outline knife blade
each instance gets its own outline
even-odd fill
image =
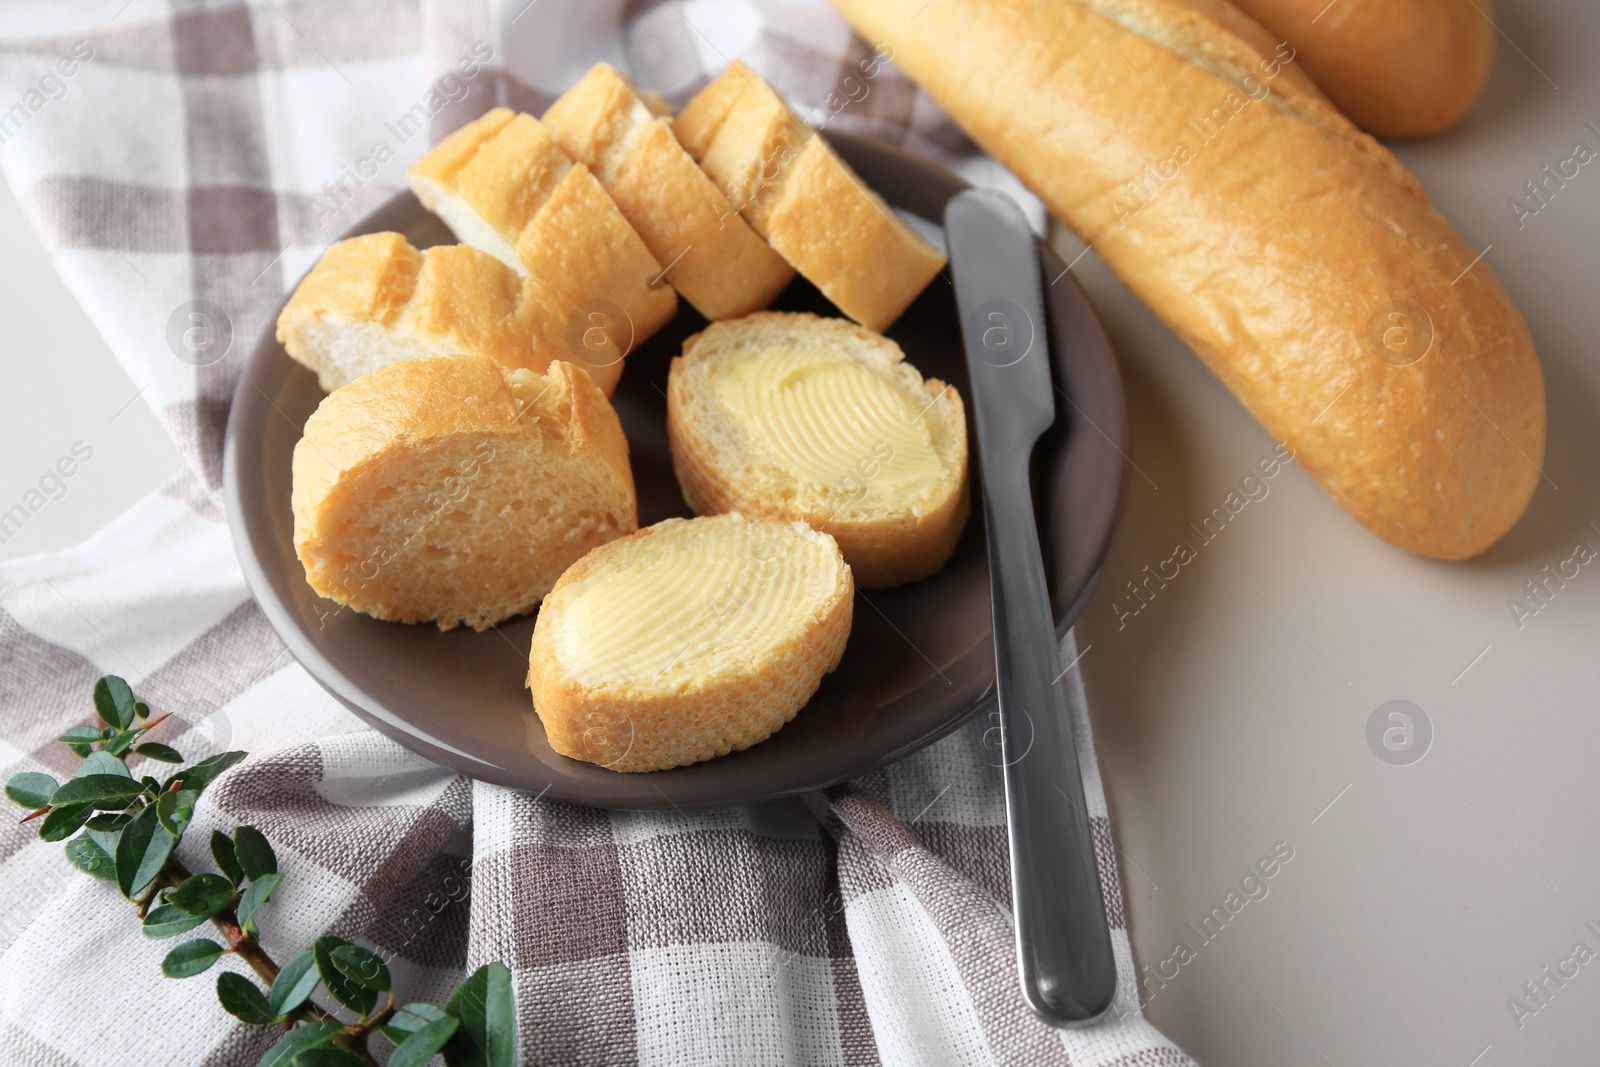
[[[1056,1027],[1089,1024],[1109,1011],[1116,993],[1116,971],[1078,757],[1033,509],[1028,465],[1036,440],[1055,422],[1038,246],[1018,206],[1002,193],[974,188],[952,198],[945,210],[945,230],[971,381],[988,541],[998,701],[1019,971],[1024,997],[1037,1015]]]

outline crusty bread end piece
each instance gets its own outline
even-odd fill
[[[671,122],[658,112],[659,100],[649,100],[610,64],[598,63],[546,111],[542,120],[566,154],[589,167],[659,262],[667,266],[667,280],[709,320],[732,318],[766,307],[794,276],[794,269],[755,232],[682,147],[673,133]]]
[[[853,621],[852,574],[831,537],[801,524],[732,516],[667,520],[591,551],[563,574],[540,608],[531,645],[528,684],[552,749],[564,755],[625,772],[660,770],[714,758],[765,740],[795,716],[839,662]]]
[[[668,432],[675,470],[686,500],[698,514],[737,512],[806,522],[834,536],[862,588],[894,586],[928,577],[946,564],[969,516],[968,453],[964,408],[957,390],[936,379],[924,380],[892,340],[843,320],[791,313],[765,312],[713,325],[687,340],[683,354],[672,361],[668,385]]]
[[[577,311],[567,299],[534,275],[523,279],[489,255],[467,246],[439,246],[419,252],[400,234],[378,232],[333,244],[300,284],[279,316],[276,337],[292,358],[316,372],[323,389],[330,392],[371,371],[403,360],[461,356],[489,356],[507,368],[542,372],[556,359],[582,365],[607,395],[613,390],[622,370],[622,353],[606,334],[577,328]]]
[[[556,143],[549,129],[532,116],[497,107],[455,132],[406,170],[416,197],[447,224],[461,241],[490,253],[521,274],[540,277],[580,307],[613,304],[622,314],[606,315],[611,336],[624,350],[655,333],[676,311],[676,295],[663,278],[662,266],[585,165],[573,163]]]
[[[773,247],[849,317],[875,331],[887,328],[945,265],[945,256],[909,227],[765,82],[737,60],[700,92],[673,121],[676,136],[726,196]]]
[[[636,503],[625,438],[613,409],[586,373],[566,362],[553,362],[542,376],[527,370],[508,370],[489,358],[404,361],[372,372],[330,394],[310,417],[292,458],[294,542],[309,584],[317,593],[380,619],[410,623],[433,621],[445,631],[463,623],[479,631],[533,609],[566,568],[590,549],[637,528]]]

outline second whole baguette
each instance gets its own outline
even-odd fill
[[[1275,0],[1236,0],[1237,4],[1275,35],[1288,41],[1319,85],[1348,117],[1375,136],[1412,137],[1436,134],[1454,125],[1479,97],[1493,63],[1495,36],[1491,0]]]
[[[1539,480],[1545,440],[1543,376],[1523,319],[1480,256],[1433,207],[1417,181],[1392,155],[1335,110],[1280,44],[1241,12],[1220,0],[995,0],[833,0],[862,36],[892,46],[896,61],[982,146],[1043,198],[1192,349],[1344,509],[1374,533],[1413,552],[1446,560],[1473,557],[1498,540],[1521,516]]]

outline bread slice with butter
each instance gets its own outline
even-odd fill
[[[794,276],[794,269],[756,233],[677,141],[659,98],[640,93],[618,70],[606,63],[597,63],[544,113],[542,121],[568,156],[588,166],[657,260],[666,266],[666,279],[708,320],[733,318],[767,307]]]
[[[699,515],[728,512],[804,521],[834,536],[861,587],[896,586],[930,576],[947,563],[969,515],[968,453],[964,407],[957,390],[936,379],[924,380],[892,340],[843,320],[796,313],[760,312],[738,320],[716,323],[687,341],[682,355],[672,361],[668,385],[668,432],[675,470],[686,500]]]
[[[695,96],[673,122],[679,141],[761,236],[849,317],[873,330],[886,329],[945,266],[946,258],[899,217],[773,89],[737,60]]]
[[[419,252],[399,233],[377,233],[345,240],[332,245],[295,290],[279,317],[276,337],[292,358],[316,372],[323,389],[330,392],[373,370],[404,360],[464,356],[489,356],[506,368],[543,372],[555,359],[581,364],[607,395],[614,389],[622,370],[622,352],[604,332],[587,329],[572,302],[537,276],[522,278],[493,257],[469,246],[439,246]]]
[[[853,605],[852,573],[832,538],[801,523],[728,516],[667,520],[592,550],[563,574],[540,608],[530,650],[528,682],[537,713],[555,752],[617,771],[634,772],[672,768],[720,756],[765,740],[794,717],[839,662],[851,628]]]
[[[549,130],[532,116],[497,107],[448,136],[405,171],[416,197],[445,222],[462,242],[486,251],[521,274],[539,277],[581,308],[600,316],[599,322],[624,352],[653,334],[676,313],[676,296],[659,263],[585,164],[574,164],[556,143]]]
[[[375,618],[410,623],[433,621],[444,631],[463,623],[479,631],[533,609],[566,568],[592,548],[637,529],[636,500],[625,439],[614,410],[586,373],[569,363],[553,362],[542,376],[526,369],[510,370],[486,357],[403,361],[371,372],[328,395],[309,419],[292,456],[294,545],[314,591]]]

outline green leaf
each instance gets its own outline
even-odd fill
[[[136,754],[165,763],[180,764],[184,761],[184,757],[171,747],[158,742],[144,742],[134,746],[132,750]]]
[[[96,682],[93,692],[94,705],[99,718],[104,722],[119,729],[127,729],[133,722],[136,715],[136,702],[130,687],[122,678],[115,676],[104,676]]]
[[[331,1046],[327,1046],[306,1051],[294,1057],[291,1067],[366,1067],[370,1062],[350,1052]]]
[[[371,951],[357,945],[346,945],[334,949],[330,955],[334,966],[349,979],[376,991],[388,991],[391,987],[391,976],[383,960]]]
[[[164,830],[176,837],[181,837],[192,818],[195,805],[200,795],[198,791],[185,789],[175,792],[163,793],[159,798],[156,805],[158,820]]]
[[[117,775],[127,778],[132,778],[131,773],[124,762],[115,756],[102,751],[90,752],[74,774],[74,778],[81,778],[93,774],[104,774]]]
[[[222,946],[208,939],[202,938],[183,943],[167,954],[161,965],[162,973],[169,978],[185,978],[199,974],[208,969],[225,952]]]
[[[182,781],[182,787],[198,791],[202,790],[229,768],[245,758],[247,753],[240,751],[229,751],[210,757],[172,775],[163,786],[164,790],[170,788],[172,781]]]
[[[510,971],[502,963],[491,963],[479,968],[459,987],[446,1004],[446,1011],[461,1020],[461,1029],[450,1045],[457,1046],[466,1041],[488,1067],[515,1067],[516,1026]]]
[[[58,784],[52,776],[39,772],[24,772],[11,777],[5,788],[5,793],[8,798],[27,809],[33,810],[47,806]]]
[[[255,984],[238,973],[224,971],[218,978],[216,989],[218,998],[225,1010],[246,1023],[255,1024],[267,1024],[275,1021],[276,1017],[272,1012],[265,997]]]
[[[103,746],[102,751],[112,755],[119,756],[129,748],[138,737],[142,735],[142,729],[131,729],[117,733]]]
[[[147,720],[150,714],[150,710],[148,706],[142,702],[135,702],[135,709],[137,716],[140,720]]]
[[[118,886],[129,899],[136,899],[153,881],[169,857],[177,842],[176,838],[159,825],[155,806],[146,806],[136,814],[133,820],[122,830],[115,855]]]
[[[207,872],[190,876],[175,888],[166,893],[165,902],[185,913],[207,918],[223,910],[232,900],[235,886],[223,875]]]
[[[108,880],[115,881],[114,866],[114,860],[117,844],[120,839],[120,830],[110,832],[106,832],[95,829],[91,824],[83,833],[104,851],[112,860]],[[90,824],[95,821],[91,817]]]
[[[103,848],[87,835],[81,835],[69,841],[64,851],[71,865],[80,871],[102,880],[115,881],[114,860]]]
[[[241,826],[234,831],[234,848],[240,866],[246,878],[251,880],[278,871],[275,854],[265,837],[255,827]]]
[[[328,1047],[333,1037],[343,1031],[343,1025],[333,1020],[316,1020],[290,1029],[257,1063],[257,1067],[290,1067],[294,1058],[302,1052],[312,1049]]]
[[[238,864],[232,840],[220,830],[214,830],[209,841],[212,854],[222,872],[237,885],[244,881],[242,869]]]
[[[242,892],[236,915],[240,926],[253,934],[259,931],[254,920],[257,913],[283,879],[283,874],[271,873],[251,882]]]
[[[380,1032],[391,1042],[397,1046],[404,1043],[410,1036],[429,1024],[450,1017],[441,1009],[431,1003],[416,1002],[397,1009],[387,1024],[380,1028]]]
[[[426,1024],[412,1034],[398,1046],[387,1062],[390,1067],[421,1067],[433,1056],[442,1050],[460,1026],[460,1020],[449,1016]]]
[[[299,955],[283,966],[273,983],[269,995],[269,1005],[274,1014],[283,1015],[297,1008],[307,1000],[318,984],[319,978],[315,966],[314,955],[310,950]]]
[[[143,932],[145,936],[154,939],[161,939],[179,935],[195,928],[206,921],[206,917],[193,915],[166,904],[159,904],[148,911],[143,922]]]
[[[377,996],[375,992],[363,985],[351,981],[332,962],[332,953],[336,948],[349,945],[347,941],[332,935],[326,935],[315,939],[312,949],[318,973],[330,993],[342,1004],[365,1017],[376,1003]]]
[[[101,740],[102,735],[99,729],[91,726],[74,726],[67,730],[56,739],[60,742],[67,745],[73,752],[81,757],[88,757],[93,750],[90,745]]]
[[[72,779],[60,785],[52,796],[51,801],[53,806],[77,804],[88,804],[100,809],[117,810],[127,807],[142,791],[142,787],[130,778],[114,774],[94,773]]]
[[[38,835],[42,840],[51,842],[64,840],[77,832],[85,823],[93,812],[93,804],[73,804],[75,805],[55,806],[44,816],[39,828]]]
[[[120,812],[100,812],[89,818],[86,825],[93,831],[108,833],[114,833],[125,827],[133,818],[132,813]]]

